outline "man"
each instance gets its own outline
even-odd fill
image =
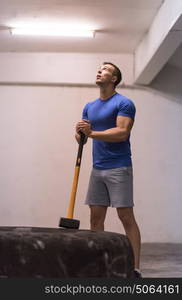
[[[82,120],[76,124],[76,138],[79,143],[80,138],[79,131],[83,132],[86,137],[85,141],[89,138],[93,139],[93,167],[90,178],[86,201],[90,208],[90,222],[91,230],[95,230],[100,231],[104,230],[104,223],[108,206],[116,207],[118,216],[122,223],[125,231],[132,245],[135,259],[135,277],[142,277],[139,270],[140,252],[141,241],[140,232],[133,213],[133,184],[132,165],[130,143],[130,133],[133,126],[135,115],[135,107],[133,102],[129,99],[116,92],[115,89],[121,80],[122,75],[118,67],[110,62],[104,62],[97,72],[96,83],[100,89],[100,97],[94,101],[89,103],[84,107]]]

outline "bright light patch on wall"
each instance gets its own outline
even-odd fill
[[[32,27],[23,27],[25,28],[18,27],[16,28],[11,28],[10,32],[14,35],[23,35],[42,36],[54,36],[73,37],[91,37],[93,38],[95,34],[95,31],[93,30],[89,30],[77,28],[42,28],[36,27],[38,28]]]

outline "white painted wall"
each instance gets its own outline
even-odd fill
[[[124,73],[124,82],[128,84],[133,83],[133,55],[129,54],[119,54],[97,53],[93,54],[85,53],[0,53],[0,82],[4,83],[11,82],[22,83],[60,84],[66,83],[67,84],[83,84],[92,85],[95,81],[96,69],[105,61],[110,61],[117,65],[122,64],[122,69]]]
[[[0,226],[34,226],[57,227],[60,217],[65,217],[68,205],[77,151],[77,145],[74,139],[74,125],[81,118],[82,106],[99,95],[97,87],[79,86],[57,86],[13,85],[13,80],[10,85],[0,85],[0,163],[1,167],[0,180]],[[134,100],[137,110],[136,120],[131,139],[133,153],[135,214],[141,229],[142,242],[181,242],[182,238],[181,225],[182,225],[181,216],[182,205],[181,198],[182,189],[181,184],[181,167],[182,159],[180,154],[182,125],[182,104],[180,93],[173,94],[172,90],[166,94],[160,87],[164,86],[163,80],[167,80],[168,75],[166,71],[150,89],[134,88],[121,88],[117,90]],[[81,223],[80,228],[89,229],[89,210],[83,203],[86,192],[91,166],[91,142],[89,141],[84,147],[83,157],[80,174],[74,217],[80,219]],[[106,231],[123,232],[122,226],[116,216],[115,210],[110,208],[106,220]]]
[[[181,140],[182,122],[182,102],[174,101],[166,95],[153,90],[135,90],[133,91],[126,91],[126,94],[134,98],[138,112],[133,133],[133,159],[135,176],[134,179],[134,187],[137,218],[140,224],[143,241],[150,242],[181,242],[182,238],[181,225],[182,227],[181,212],[182,207],[181,196],[182,192],[181,179],[181,172],[182,158],[180,154],[182,144]]]

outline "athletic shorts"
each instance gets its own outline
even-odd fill
[[[128,167],[122,167],[111,169],[102,170],[93,168],[90,177],[86,199],[85,204],[89,205],[108,206],[119,208],[118,207],[134,207],[133,198],[133,175],[132,166]]]

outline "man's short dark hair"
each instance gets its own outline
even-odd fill
[[[114,82],[114,87],[115,87],[119,84],[122,79],[122,75],[120,69],[114,64],[110,62],[103,62],[103,66],[104,65],[108,64],[114,67],[113,75],[117,77],[117,79],[115,83]]]

